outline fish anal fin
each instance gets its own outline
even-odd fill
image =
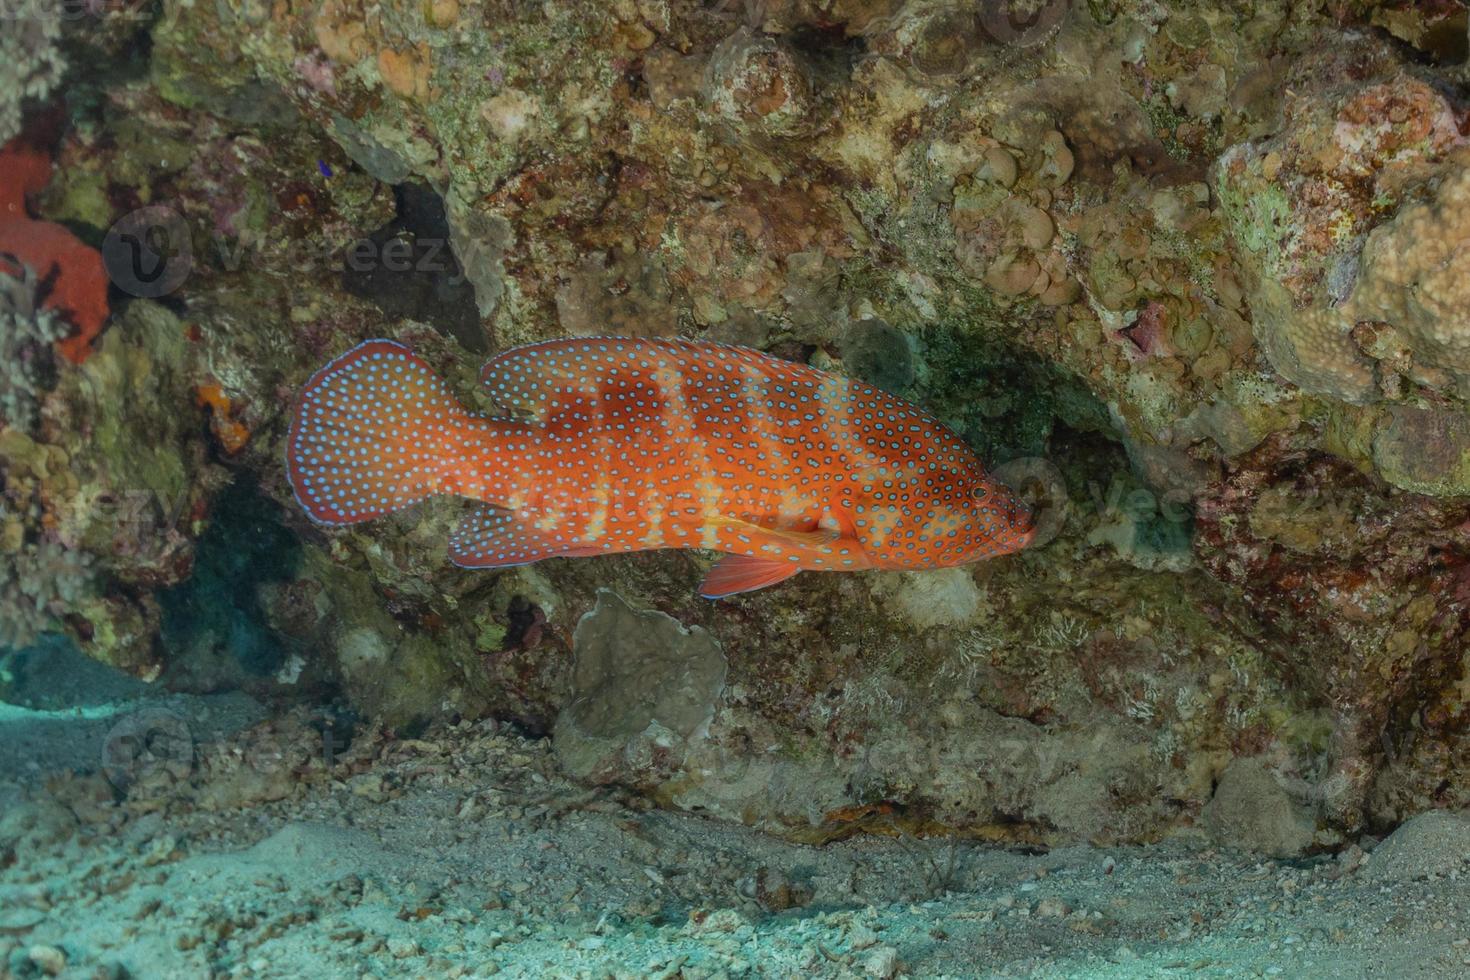
[[[477,507],[461,519],[450,535],[449,556],[452,562],[460,567],[475,568],[511,567],[555,557],[582,557],[606,553],[607,549],[599,542],[567,541],[553,530],[543,529],[517,511],[491,507]]]
[[[699,594],[705,598],[716,599],[760,589],[780,582],[794,575],[802,569],[796,562],[765,559],[736,554],[724,556],[709,572],[699,587]]]

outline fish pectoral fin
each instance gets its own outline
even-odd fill
[[[797,563],[789,561],[778,561],[735,554],[731,554],[720,560],[708,573],[699,588],[699,594],[705,598],[718,599],[741,593],[753,591],[778,583],[794,575],[801,570]]]
[[[711,519],[710,523],[720,530],[743,533],[754,541],[776,542],[790,548],[818,548],[829,545],[838,540],[840,533],[836,530],[821,528],[809,530],[774,528],[741,519],[721,516]]]
[[[522,565],[552,557],[581,557],[606,553],[601,544],[582,541],[569,542],[552,528],[539,527],[520,512],[481,505],[462,518],[451,533],[449,543],[449,557],[455,565],[468,568],[489,568]]]

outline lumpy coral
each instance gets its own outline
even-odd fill
[[[1420,278],[1432,273],[1451,279],[1455,270],[1442,267],[1464,234],[1459,173],[1466,164],[1459,108],[1438,87],[1404,69],[1381,44],[1354,36],[1340,49],[1314,54],[1291,70],[1281,133],[1230,148],[1217,164],[1218,185],[1248,274],[1256,335],[1275,369],[1305,390],[1356,405],[1383,398],[1376,370],[1378,358],[1352,332],[1359,321],[1387,320],[1423,342],[1427,319],[1449,311],[1418,306],[1454,304],[1453,287]],[[1438,183],[1443,199],[1433,205],[1417,200]],[[1393,258],[1413,237],[1416,248]],[[1435,294],[1414,295],[1424,285]]]
[[[1414,380],[1431,388],[1443,389],[1451,387],[1462,398],[1470,401],[1470,163],[1468,159],[1443,177],[1427,200],[1405,206],[1393,220],[1373,230],[1364,246],[1360,272],[1352,295],[1335,310],[1340,324],[1381,323],[1396,336],[1375,336],[1375,342],[1390,350],[1402,345],[1412,360],[1409,371]]]
[[[62,486],[75,486],[65,472],[65,454],[34,441],[16,427],[0,428],[0,646],[20,646],[32,642],[40,633],[57,630],[93,593],[92,558],[76,547],[76,541],[61,528],[55,496]]]
[[[58,630],[67,614],[89,595],[92,581],[87,555],[52,540],[42,539],[21,542],[14,550],[0,554],[0,647],[22,647],[33,642],[43,633]]]

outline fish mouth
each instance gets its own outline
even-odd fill
[[[1029,545],[1035,538],[1037,531],[1035,513],[1018,498],[1012,497],[1006,513],[1008,530],[1015,542],[1015,550],[1019,550]]]

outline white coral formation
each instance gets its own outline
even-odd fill
[[[1351,332],[1354,322],[1346,307],[1314,307],[1298,312],[1293,310],[1293,301],[1287,290],[1277,282],[1261,283],[1253,302],[1257,325],[1257,337],[1270,362],[1281,376],[1304,390],[1351,404],[1363,404],[1377,400],[1379,396],[1371,361],[1352,340]]]
[[[23,543],[15,552],[0,552],[0,647],[20,648],[33,643],[40,634],[58,629],[60,616],[91,594],[92,576],[89,557],[84,553],[43,536],[47,533],[37,530],[38,541]],[[6,505],[0,502],[0,516]]]
[[[62,54],[57,47],[64,5],[53,0],[4,0],[0,15],[3,26],[0,30],[0,144],[7,142],[20,132],[22,101],[27,98],[42,99],[49,95],[60,81],[65,65]]]
[[[1293,310],[1291,297],[1279,283],[1262,283],[1255,301],[1258,324],[1277,327],[1257,331],[1271,364],[1286,378],[1306,390],[1357,405],[1380,400],[1383,394],[1375,377],[1373,357],[1400,350],[1412,358],[1411,378],[1420,384],[1470,399],[1470,169],[1455,167],[1440,179],[1431,199],[1403,207],[1394,219],[1373,230],[1362,249],[1357,280],[1350,295],[1339,305]],[[1366,351],[1353,337],[1354,326],[1365,323],[1377,324],[1374,348]]]
[[[40,308],[38,304],[38,289],[34,274],[22,265],[20,277],[7,274],[0,263],[0,423],[28,432],[34,428],[41,399],[54,381],[56,372],[54,343],[67,335],[69,328],[65,321],[53,311]]]
[[[1442,180],[1432,200],[1403,208],[1392,222],[1373,230],[1363,250],[1359,280],[1341,315],[1355,322],[1380,321],[1390,325],[1412,353],[1422,383],[1438,388],[1453,379],[1462,398],[1470,397],[1470,169],[1457,169]]]

